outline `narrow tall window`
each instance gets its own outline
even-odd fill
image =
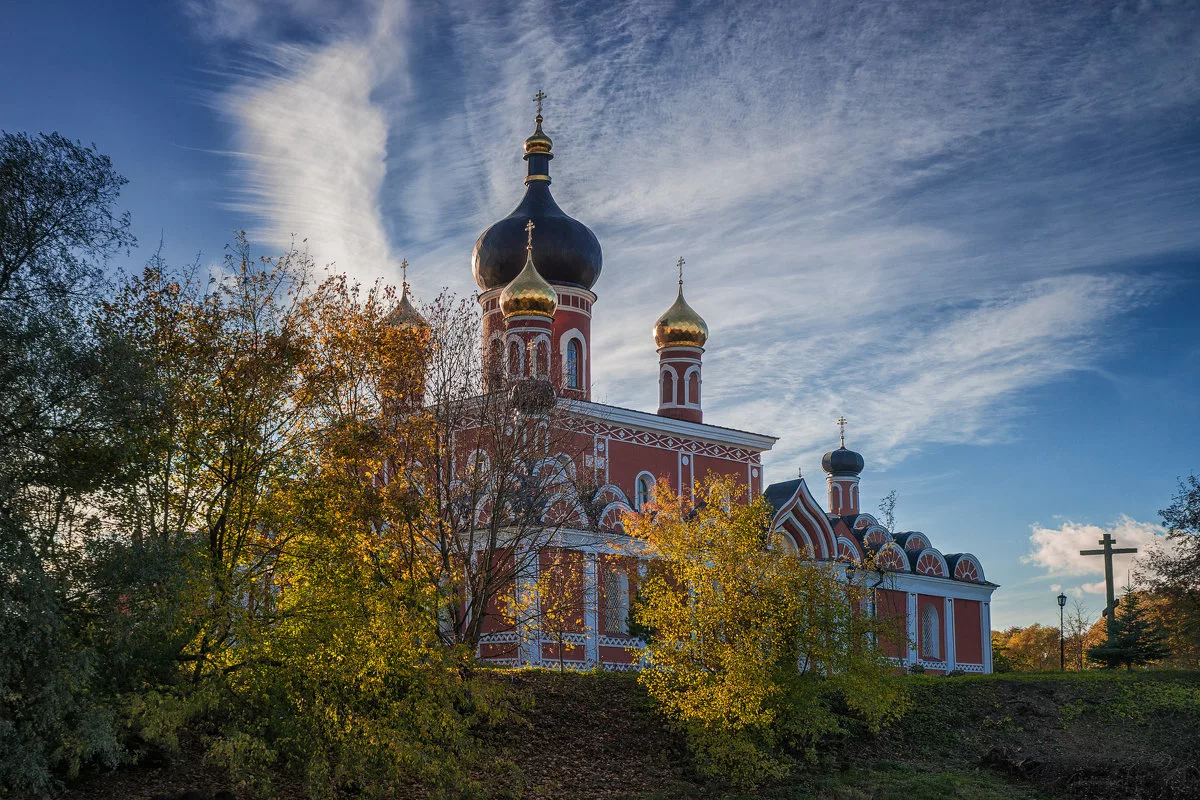
[[[580,363],[580,350],[578,340],[572,339],[567,343],[566,362],[566,379],[568,388],[578,389],[582,386]]]
[[[503,344],[499,339],[495,339],[490,343],[488,367],[489,376],[493,385],[499,383],[503,375]]]
[[[635,496],[637,508],[640,511],[650,500],[652,486],[651,479],[647,476],[642,476],[637,479]]]
[[[521,348],[519,343],[514,340],[509,343],[509,359],[508,369],[509,375],[515,377],[521,375]]]
[[[549,355],[548,346],[545,341],[538,341],[536,348],[536,371],[537,377],[544,377],[549,375]]]
[[[614,568],[607,573],[604,587],[605,595],[605,611],[604,622],[605,632],[609,634],[628,634],[629,598],[629,583],[628,574],[623,570]]]
[[[700,405],[700,384],[698,372],[693,372],[689,377],[688,381],[687,396],[687,403],[696,406]]]
[[[675,400],[675,382],[674,373],[666,369],[662,374],[662,404],[667,405],[674,404]]]
[[[921,615],[921,623],[920,656],[936,660],[941,660],[940,647],[940,633],[939,616],[936,609],[931,605],[923,609]]]

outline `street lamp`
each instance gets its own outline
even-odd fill
[[[1060,608],[1060,671],[1065,671],[1065,651],[1064,628],[1063,618],[1064,610],[1067,598],[1065,593],[1060,593],[1057,597],[1058,604]]]

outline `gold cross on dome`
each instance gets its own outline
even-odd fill
[[[402,259],[401,265],[402,275],[402,285],[406,290],[408,286],[407,281],[407,273],[408,263],[406,259]]]
[[[542,106],[543,100],[549,98],[540,88],[533,98],[537,105],[537,112],[538,116],[542,116]]]
[[[529,219],[525,227],[527,232],[527,250],[532,251],[532,233],[535,226],[531,218]]]
[[[841,447],[845,447],[845,429],[847,422],[846,418],[844,416],[840,416],[837,421],[840,431],[840,441]]]
[[[680,256],[677,263],[678,273],[678,279],[679,287],[682,288],[683,282],[683,267],[685,263],[685,259],[681,256]]]

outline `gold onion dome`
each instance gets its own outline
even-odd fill
[[[542,128],[543,118],[540,111],[535,119],[536,123],[536,128],[534,133],[525,140],[524,148],[526,154],[547,154],[551,153],[552,147],[552,140],[544,133]]]
[[[526,226],[528,239],[526,248],[527,256],[523,269],[500,293],[500,308],[505,318],[521,315],[541,316],[553,319],[557,306],[557,292],[540,274],[534,263],[532,253],[532,232],[535,226],[531,219]]]
[[[429,328],[429,324],[420,313],[410,299],[406,277],[408,264],[407,260],[403,260],[401,266],[404,277],[402,284],[402,294],[397,306],[388,316],[386,320],[388,324],[400,329]]]
[[[683,259],[679,258],[680,275],[678,293],[674,303],[655,323],[653,331],[656,345],[659,349],[674,346],[687,346],[703,348],[707,341],[709,334],[708,326],[701,316],[686,302],[683,293],[682,269]]]

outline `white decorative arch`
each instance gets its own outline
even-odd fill
[[[573,480],[576,476],[576,467],[572,458],[566,452],[558,452],[553,456],[563,467],[568,476]]]
[[[558,351],[560,355],[561,369],[561,386],[568,386],[567,357],[566,358],[568,341],[577,340],[580,349],[579,360],[579,376],[580,380],[578,389],[582,390],[589,385],[587,343],[586,339],[581,331],[577,328],[572,328],[562,334],[559,338],[559,346]]]
[[[883,526],[875,525],[867,528],[861,534],[864,542],[868,547],[881,546],[894,542],[891,535]]]
[[[701,368],[697,365],[693,365],[688,367],[684,374],[682,382],[682,389],[683,405],[697,407],[701,406],[699,400],[690,396],[690,378],[693,373],[697,375],[697,381],[698,393],[703,394],[699,391],[702,384]]]
[[[964,553],[959,555],[955,563],[955,568],[953,574],[954,579],[975,582],[985,582],[985,577],[981,562],[972,554],[968,553]],[[976,578],[960,577],[961,572],[959,567],[964,564],[968,564],[973,566],[976,572]]]
[[[796,555],[800,555],[800,549],[791,534],[781,529],[777,531],[779,535],[781,546],[785,553]]]
[[[561,492],[553,497],[546,503],[542,518],[545,523],[569,528],[582,529],[588,529],[588,517],[581,504],[572,492]]]
[[[656,483],[656,479],[654,475],[648,471],[642,471],[637,474],[634,481],[633,504],[635,509],[641,511],[644,501],[639,490],[641,481],[647,481],[648,490],[645,499],[648,500]]]
[[[598,505],[602,504],[606,505],[610,503],[619,502],[631,507],[633,507],[628,497],[618,485],[614,484],[605,484],[597,490],[592,502]]]
[[[530,377],[544,377],[549,378],[553,356],[553,344],[549,334],[542,332],[538,332],[529,343],[529,357],[531,360],[531,368],[529,371]],[[546,373],[541,373],[540,368],[542,365],[538,363],[537,356],[537,347],[539,343],[544,343],[546,347],[546,361],[545,365]]]
[[[875,555],[875,561],[877,568],[901,572],[910,572],[910,566],[908,558],[904,551],[894,542],[889,542],[878,549]]]
[[[515,376],[518,377],[526,374],[526,346],[524,341],[521,337],[514,333],[510,333],[505,339],[504,348],[504,363],[505,369],[510,376],[514,376],[513,372],[509,369],[510,363],[510,355],[514,341],[517,345],[518,361],[518,368]]]
[[[916,531],[909,533],[904,542],[904,549],[907,551],[922,551],[932,546],[928,537],[922,532]]]
[[[599,514],[599,526],[602,531],[613,531],[624,532],[624,526],[623,521],[624,515],[632,511],[631,507],[625,501],[617,501],[607,504]]]
[[[666,364],[660,366],[659,387],[659,401],[660,406],[676,406],[680,405],[679,401],[680,391],[680,382],[677,370],[672,365]],[[663,391],[664,377],[669,370],[673,380],[673,390],[671,394],[670,402],[663,402]]]
[[[478,470],[482,469],[484,475],[489,477],[487,483],[490,483],[490,473],[491,471],[490,458],[486,451],[481,449],[477,449],[468,454],[466,461],[467,474],[472,475]]]
[[[914,561],[914,570],[920,574],[925,574],[932,575],[936,573],[926,571],[922,571],[922,561],[935,563],[940,571],[935,575],[938,577],[950,577],[950,572],[946,561],[943,555],[932,547],[923,549]]]
[[[573,475],[566,465],[556,457],[545,457],[536,462],[532,470],[533,475],[539,479],[546,481],[546,485],[565,484],[570,484]]]
[[[871,514],[865,513],[861,513],[855,518],[854,529],[857,530],[863,530],[870,527],[879,525],[878,521]]]
[[[856,562],[862,560],[862,553],[861,549],[853,539],[845,536],[839,536],[837,540],[837,558],[841,559],[846,558]]]

